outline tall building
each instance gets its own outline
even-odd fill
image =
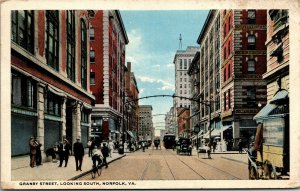
[[[200,101],[211,105],[210,108],[206,104],[200,103],[200,107],[192,106],[192,108],[199,108],[200,116],[200,137],[203,133],[203,138],[209,138],[209,132],[211,124],[212,136],[220,136],[221,130],[221,119],[220,96],[220,77],[220,39],[220,10],[210,10],[203,27],[198,38],[197,42],[200,46],[199,65],[199,72],[198,76],[199,80],[199,93],[194,92],[194,96],[198,96],[200,99]],[[209,118],[211,118],[211,123],[209,123]],[[198,137],[198,144],[200,141]]]
[[[190,80],[190,76],[187,74],[188,70],[193,58],[194,58],[195,54],[198,49],[198,47],[189,46],[184,50],[177,50],[173,62],[175,66],[175,95],[178,96],[187,97],[189,98],[191,95],[190,88],[191,90]],[[181,107],[190,107],[190,99],[175,98],[175,103],[174,108]]]
[[[256,124],[252,117],[258,112],[260,104],[266,105],[266,82],[262,79],[262,75],[266,72],[266,48],[265,44],[266,38],[266,23],[267,19],[266,14],[267,14],[266,10],[255,10],[250,9],[246,10],[222,10],[221,14],[221,91],[222,125],[233,130],[224,135],[226,140],[233,138],[236,144],[238,138],[242,138],[246,143],[255,134]]]
[[[93,133],[96,138],[96,142],[103,140],[113,139],[114,140],[120,140],[123,131],[122,127],[123,119],[123,97],[125,93],[124,87],[125,85],[124,79],[125,67],[125,46],[129,43],[125,28],[119,10],[98,10],[96,11],[90,11],[90,23],[89,32],[90,36],[89,40],[90,46],[90,55],[89,57],[91,65],[90,74],[91,81],[90,88],[96,99],[92,112],[92,121]]]
[[[134,74],[131,69],[131,63],[127,61],[127,65],[125,75],[125,103],[129,103],[124,106],[125,112],[125,119],[126,123],[125,125],[127,133],[127,139],[137,139],[138,125],[138,118],[139,114],[138,107],[139,107],[138,102],[139,92],[136,80]]]
[[[95,97],[90,92],[90,66],[86,56],[90,53],[88,37],[89,19],[88,11],[58,10],[45,11],[19,10],[11,12],[11,131],[12,155],[20,155],[29,153],[28,145],[28,141],[31,136],[36,136],[42,144],[41,151],[46,150],[53,147],[54,143],[67,139],[73,144],[79,136],[85,145],[90,134],[90,114]]]
[[[153,110],[151,105],[139,105],[139,130],[138,132],[139,140],[152,140],[153,136],[154,138],[153,129],[152,113],[152,109]]]

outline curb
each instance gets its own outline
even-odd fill
[[[89,170],[78,175],[72,178],[68,179],[69,180],[75,180],[83,176],[84,176],[92,171],[92,170],[93,169]],[[109,164],[126,156],[126,154],[123,154],[125,155],[116,158],[108,162],[107,164]],[[100,166],[102,167],[105,165],[103,164]]]

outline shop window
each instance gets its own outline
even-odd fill
[[[28,108],[32,108],[32,109],[36,108],[36,99],[37,99],[36,95],[37,93],[36,84],[33,80],[26,77],[18,73],[13,72],[12,75],[12,84],[11,90],[12,88],[11,95],[12,97],[11,102],[13,106],[24,107]]]
[[[23,48],[33,54],[34,52],[34,12],[32,11],[18,10],[20,11],[12,11],[11,14],[11,40],[15,42]]]
[[[56,95],[51,92],[48,91],[47,94],[47,98],[45,100],[45,113],[50,114],[48,115],[61,116],[61,97],[60,97]]]
[[[46,11],[46,17],[47,21],[46,28],[46,56],[47,64],[51,67],[57,71],[59,70],[59,16],[58,11]]]

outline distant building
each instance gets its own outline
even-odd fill
[[[151,140],[154,138],[154,134],[152,116],[152,111],[153,109],[151,105],[139,105],[139,130],[138,132],[139,140]]]
[[[88,57],[90,51],[88,38],[89,18],[88,11],[61,10],[59,11],[53,10],[45,11],[19,10],[11,12],[11,125],[11,136],[12,156],[21,155],[29,153],[28,143],[31,136],[37,137],[43,146],[41,149],[46,150],[53,147],[53,145],[64,139],[68,139],[71,144],[79,137],[85,146],[90,135],[90,114],[95,98],[90,92],[90,67]]]
[[[125,28],[119,10],[98,10],[90,12],[90,25],[89,29],[90,33],[89,37],[90,47],[90,51],[89,58],[91,66],[90,73],[90,88],[96,99],[92,112],[92,119],[93,135],[97,138],[96,142],[109,139],[120,140],[123,132],[122,126],[123,120],[123,97],[125,93],[124,87],[125,85],[124,79],[125,67],[125,47],[129,42]]]

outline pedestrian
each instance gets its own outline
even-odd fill
[[[36,148],[37,146],[34,140],[34,137],[30,137],[29,143],[30,151],[30,166],[32,169],[35,165],[36,151],[37,151]]]
[[[107,169],[108,166],[106,158],[109,156],[109,150],[106,144],[107,143],[103,143],[103,146],[101,150],[103,157],[103,162]]]
[[[84,148],[82,143],[81,143],[79,138],[77,138],[76,141],[73,146],[73,150],[75,158],[76,166],[76,171],[80,170],[81,171],[82,171],[81,166],[82,168],[82,164],[84,153]]]
[[[110,159],[112,157],[112,153],[114,149],[114,143],[112,141],[111,139],[108,144],[109,152]]]
[[[145,152],[145,142],[143,140],[142,145],[143,152]]]
[[[92,150],[93,150],[95,145],[94,140],[93,138],[90,138],[87,144],[89,149],[89,153],[88,151],[89,155],[90,158],[92,155]]]
[[[98,161],[98,166],[100,165],[102,160],[103,160],[103,156],[101,151],[96,147],[98,146],[94,146],[94,149],[92,151],[92,156],[93,166],[96,166],[96,161]]]
[[[57,162],[56,159],[57,145],[53,145],[53,147],[46,150],[46,157],[51,156],[52,157],[52,161],[53,163]]]
[[[70,153],[71,147],[67,139],[64,139],[63,143],[60,143],[58,151],[59,150],[60,163],[58,167],[62,167],[63,161],[65,161],[65,166],[63,167],[67,167],[69,157]]]
[[[217,143],[216,142],[214,139],[213,144],[213,152],[215,152]]]
[[[34,141],[36,145],[36,166],[43,165],[40,163],[42,163],[41,148],[42,145],[39,141],[37,137],[36,137]]]
[[[127,153],[128,150],[128,145],[127,141],[125,142],[124,143],[124,148]]]
[[[239,139],[238,146],[240,155],[242,152],[242,148],[243,146],[242,139]]]

